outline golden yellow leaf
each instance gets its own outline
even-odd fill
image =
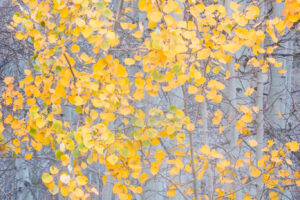
[[[78,184],[81,185],[86,185],[88,182],[88,178],[85,176],[77,176],[77,178],[76,179]]]
[[[279,197],[278,193],[274,192],[270,192],[269,195],[270,200],[278,200],[279,198]]]
[[[278,71],[279,74],[283,74],[287,72],[287,70],[283,69],[282,69]]]
[[[146,173],[142,173],[140,176],[140,183],[144,183],[148,178],[148,174]]]
[[[174,197],[176,194],[176,190],[168,190],[166,193],[168,197]]]
[[[76,53],[80,51],[80,47],[76,44],[73,44],[71,48],[71,51],[72,53]]]
[[[26,154],[25,157],[25,159],[30,160],[31,159],[33,155],[30,153],[31,154]]]
[[[196,95],[195,98],[196,101],[200,103],[204,101],[205,99],[206,98],[202,95]]]
[[[278,114],[280,118],[284,118],[283,117],[280,111],[278,109]]]
[[[244,94],[247,96],[250,96],[254,91],[254,89],[252,88],[247,88]]]

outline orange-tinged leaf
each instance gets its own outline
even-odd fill
[[[166,193],[168,197],[174,197],[176,194],[176,190],[168,190]]]
[[[8,85],[9,84],[14,82],[14,78],[12,77],[7,77],[4,79],[4,83]]]
[[[282,69],[278,71],[279,74],[283,74],[287,72],[287,70],[283,69]]]
[[[258,145],[257,141],[255,140],[249,140],[248,142],[251,147],[254,147]]]
[[[300,151],[299,150],[299,145],[297,141],[291,141],[293,142],[289,142],[285,144],[288,149],[294,152]]]
[[[148,174],[146,173],[142,173],[140,176],[140,183],[144,183],[148,178]]]
[[[261,175],[261,171],[257,168],[253,168],[250,170],[250,174],[254,177],[255,177],[255,178],[260,176]]]
[[[25,159],[30,160],[32,158],[33,154],[29,153],[31,154],[26,154],[25,157]]]
[[[71,48],[71,51],[72,53],[76,53],[80,51],[80,47],[76,44],[73,44]]]
[[[278,111],[278,114],[280,118],[284,118],[283,117],[280,111]]]
[[[269,195],[270,200],[278,200],[279,198],[279,197],[278,193],[274,192],[270,192]]]

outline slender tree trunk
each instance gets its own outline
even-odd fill
[[[259,109],[256,122],[257,123],[256,136],[256,140],[258,143],[256,150],[256,157],[258,161],[262,156],[263,141],[264,133],[264,122],[263,103],[263,92],[264,86],[263,77],[263,73],[261,71],[257,72],[257,92],[256,105]],[[257,199],[261,199],[261,197],[263,189],[263,185],[261,181],[262,180],[258,180],[257,185]]]
[[[277,61],[283,63],[282,68],[286,70],[287,72],[283,74],[279,74],[278,71],[279,69],[275,67],[270,67],[270,89],[269,89],[267,105],[269,106],[266,115],[268,122],[271,126],[271,130],[274,135],[275,133],[277,137],[281,137],[284,142],[285,138],[286,130],[288,130],[288,120],[285,119],[285,117],[290,115],[291,111],[291,98],[289,93],[291,90],[291,75],[293,64],[293,57],[275,57]],[[293,44],[292,40],[288,40],[288,41],[282,44],[279,48],[274,51],[274,53],[290,55],[294,54],[293,53]],[[272,17],[273,18],[278,17],[280,18],[282,11],[284,7],[284,3],[273,3],[273,7],[274,11]],[[291,193],[287,192],[286,195],[292,199]]]
[[[30,177],[29,170],[29,166],[28,166],[23,158],[19,158],[17,159],[16,159],[15,163],[17,174],[16,172],[17,186],[17,200],[34,200],[31,187],[32,187]]]

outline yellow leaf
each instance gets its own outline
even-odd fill
[[[114,154],[110,155],[108,158],[107,156],[107,160],[111,165],[115,165],[118,161],[118,156],[117,156]]]
[[[289,142],[285,144],[288,149],[294,152],[300,151],[299,150],[299,145],[297,141],[291,141],[293,142]]]
[[[51,176],[49,173],[43,173],[42,178],[43,183],[47,184],[48,183],[52,182],[53,180],[52,174]]]
[[[159,22],[162,18],[162,16],[163,16],[161,12],[157,11],[153,11],[155,12],[149,12],[147,18],[148,16],[149,21],[155,22],[155,23]]]
[[[211,52],[210,48],[203,48],[205,49],[201,49],[197,54],[197,57],[199,60],[203,60],[208,58],[210,56]]]
[[[113,113],[106,113],[102,112],[101,111],[100,116],[102,120],[110,122],[111,121],[115,120],[115,114]]]
[[[255,113],[258,113],[259,112],[259,108],[255,106],[254,105],[253,109]]]
[[[212,73],[218,74],[220,70],[220,67],[214,67],[212,71],[214,72]]]
[[[185,134],[183,133],[179,133],[176,135],[177,143],[184,143],[185,139]]]
[[[64,18],[68,17],[69,13],[69,11],[67,7],[66,6],[62,9],[61,10],[61,17]]]
[[[224,126],[220,126],[219,129],[219,134],[221,134],[223,132],[224,128]]]
[[[69,175],[65,173],[62,173],[60,176],[60,181],[65,184],[68,184],[69,183],[71,179]]]
[[[17,14],[16,12],[13,16],[13,18],[14,22],[18,24],[22,22],[23,20],[23,18],[17,15]]]
[[[75,24],[76,23],[78,27],[81,27],[85,25],[85,21],[80,18],[76,18],[75,20]]]
[[[210,155],[210,149],[208,145],[203,145],[199,151],[205,155],[208,155],[206,156]]]
[[[76,188],[74,192],[75,196],[79,198],[84,196],[84,192],[79,188]]]
[[[88,182],[88,178],[85,176],[77,176],[77,178],[76,179],[79,185],[86,185]]]
[[[144,183],[148,178],[148,174],[146,173],[142,173],[140,176],[140,183]]]
[[[176,190],[168,190],[166,193],[168,197],[174,197],[176,194]]]
[[[253,168],[250,170],[250,174],[254,177],[255,177],[255,178],[260,176],[261,172],[258,168]]]
[[[26,156],[25,154],[25,159],[30,160],[31,159],[33,155],[31,154],[27,154]]]
[[[206,98],[202,95],[196,95],[195,98],[196,101],[200,103],[204,101],[205,99]]]
[[[118,77],[126,77],[127,76],[127,72],[126,68],[122,65],[120,65],[120,64],[116,66],[115,76],[116,75]]]
[[[246,17],[248,20],[252,20],[256,19],[259,15],[260,11],[258,7],[256,6],[249,6],[251,7],[247,7],[246,12]]]
[[[278,200],[279,198],[279,197],[278,193],[274,192],[270,192],[269,195],[270,200]]]
[[[124,63],[129,66],[133,65],[134,63],[135,65],[135,60],[131,58],[125,58]]]
[[[53,195],[56,195],[59,191],[59,187],[55,184],[53,186],[52,184],[52,188],[48,191]]]
[[[247,88],[245,92],[243,93],[247,96],[250,96],[254,91],[254,89],[252,88]]]
[[[57,174],[59,170],[55,167],[53,166],[51,166],[50,169],[51,174],[55,175],[56,174]]]
[[[235,11],[237,11],[241,6],[242,5],[235,3],[237,2],[231,1],[230,6],[231,9]]]
[[[279,74],[283,74],[287,72],[287,70],[283,69],[282,69],[278,71]]]
[[[158,163],[157,162],[153,162],[151,163],[150,172],[154,175],[156,175],[158,172],[160,168]]]
[[[140,39],[142,36],[142,32],[139,30],[137,31],[136,32],[132,34],[135,38]]]
[[[224,80],[228,80],[230,77],[230,71],[228,70],[226,70],[226,74],[224,78]]]
[[[255,140],[249,140],[248,142],[251,147],[254,147],[258,145],[257,141]]]
[[[192,85],[190,85],[188,89],[188,93],[190,94],[194,94],[198,92],[198,88]]]
[[[283,117],[280,111],[278,109],[278,114],[280,118],[284,118]]]
[[[214,119],[213,117],[212,121],[214,125],[218,125],[221,121],[223,116],[223,114],[221,110],[216,110],[218,111],[214,112]]]
[[[13,77],[7,77],[4,79],[4,83],[8,85],[8,84],[13,83],[14,79]]]
[[[238,12],[237,12],[232,15],[234,20],[239,24],[237,25],[243,26],[247,25],[248,21],[243,15]]]
[[[187,130],[189,131],[193,131],[195,129],[195,125],[190,123],[190,124],[187,125]]]
[[[280,177],[288,177],[290,174],[289,170],[279,170],[278,173]]]
[[[80,51],[80,47],[76,44],[74,44],[73,46],[72,44],[71,51],[72,53],[76,53]]]

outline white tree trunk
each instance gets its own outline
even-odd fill
[[[17,200],[33,200],[34,198],[32,192],[32,188],[29,171],[29,166],[28,166],[23,158],[17,158],[15,162],[16,169],[17,189]]]

